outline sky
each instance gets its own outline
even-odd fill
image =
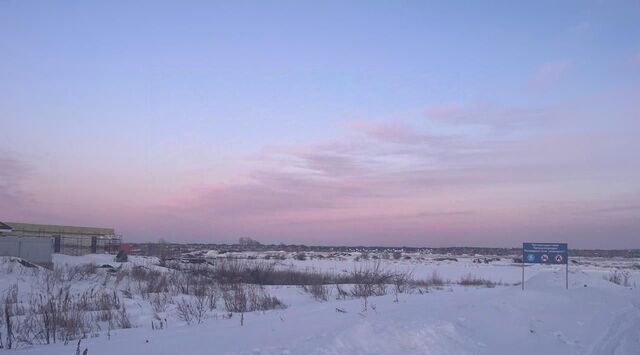
[[[233,242],[248,236],[264,243],[337,245],[518,247],[523,241],[563,241],[580,248],[640,248],[640,1],[58,1],[0,0],[0,221],[112,227],[128,241]]]

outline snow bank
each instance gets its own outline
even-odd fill
[[[188,326],[169,314],[168,327],[161,330],[151,330],[152,311],[147,301],[140,299],[126,300],[135,328],[111,331],[110,339],[103,334],[82,341],[92,355],[134,354],[435,354],[637,354],[640,347],[640,293],[637,287],[623,287],[605,280],[603,276],[613,269],[612,262],[605,260],[594,260],[588,265],[572,265],[570,269],[570,290],[564,288],[564,269],[540,266],[527,268],[526,290],[513,286],[491,288],[452,286],[432,288],[426,293],[400,294],[396,303],[394,295],[369,297],[367,311],[361,299],[335,300],[335,291],[329,302],[316,302],[298,287],[270,286],[267,291],[287,303],[288,309],[245,313],[242,326],[238,314],[229,317],[221,311],[201,324]],[[495,281],[520,281],[521,268],[513,265],[507,260],[499,263],[477,264],[466,258],[456,261],[428,262],[387,261],[391,268],[413,268],[415,274],[428,275],[435,270],[445,277],[453,279],[468,274],[490,278]],[[286,267],[313,268],[338,272],[353,269],[353,259],[341,260],[286,261]],[[16,353],[63,355],[73,353],[75,345],[53,344],[19,349]],[[72,257],[56,255],[53,261],[59,264],[112,263],[107,255]],[[132,264],[153,265],[153,259],[133,258]],[[28,282],[30,277],[28,271],[21,271],[22,283]],[[6,285],[5,279],[16,273],[3,272],[1,285]],[[638,271],[633,271],[632,283],[638,281]]]

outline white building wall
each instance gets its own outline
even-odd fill
[[[10,256],[19,257],[34,263],[52,265],[53,242],[51,237],[27,237],[5,236],[0,238],[0,256]]]

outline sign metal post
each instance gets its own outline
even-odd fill
[[[522,287],[522,290],[524,290],[524,285],[525,269],[524,256],[523,254],[522,261],[522,279],[521,283]]]

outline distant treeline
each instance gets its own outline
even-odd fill
[[[363,246],[309,246],[305,245],[265,244],[254,243],[236,244],[177,243],[164,243],[130,243],[131,253],[135,255],[160,256],[174,256],[201,250],[215,250],[221,253],[250,251],[255,252],[279,251],[290,252],[335,252],[339,253],[362,252],[374,253],[379,252],[427,253],[434,254],[454,255],[458,256],[467,255],[517,256],[522,254],[522,248],[498,248],[476,247],[447,247],[433,248],[399,247]],[[570,256],[589,257],[607,257],[640,258],[640,249],[620,249],[614,250],[592,249],[569,249]]]

